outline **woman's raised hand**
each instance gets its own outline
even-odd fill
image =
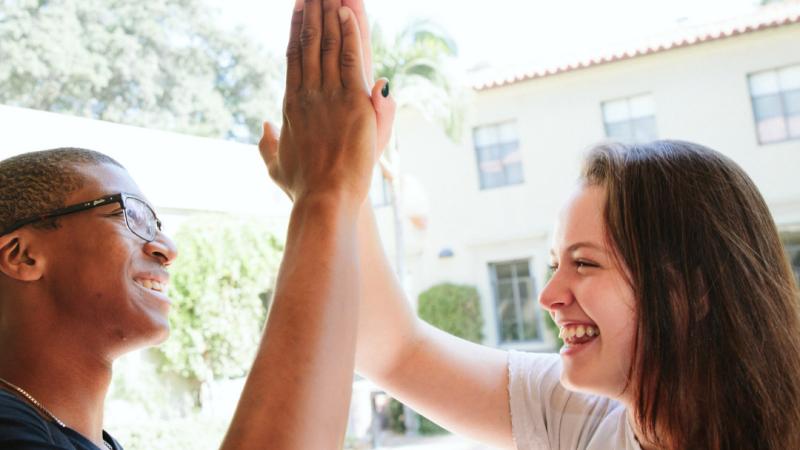
[[[284,121],[280,137],[272,125],[266,123],[259,147],[272,178],[295,200],[308,195],[343,195],[360,203],[366,196],[378,146],[377,121],[382,121],[381,146],[385,145],[394,115],[394,103],[380,94],[386,81],[378,81],[370,95],[367,76],[372,70],[367,70],[370,53],[364,48],[370,44],[361,40],[369,37],[368,31],[360,31],[359,22],[366,23],[363,13],[363,3],[359,0],[344,0],[357,9],[358,15],[339,0],[301,0],[295,5],[287,54],[287,79],[283,110]]]

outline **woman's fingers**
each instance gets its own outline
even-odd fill
[[[376,114],[377,128],[377,148],[379,152],[384,151],[390,139],[396,110],[396,103],[394,99],[391,95],[389,83],[387,79],[381,78],[375,84],[372,89],[371,98],[372,104]]]
[[[302,50],[300,41],[300,37],[303,21],[303,9],[302,0],[298,0],[292,16],[289,41],[286,52],[287,64],[287,74],[286,87],[287,93],[297,91],[301,87],[302,81]]]
[[[361,39],[358,23],[354,16],[353,11],[346,7],[340,7],[339,12],[342,32],[341,71],[342,83],[346,89],[358,89],[367,91],[366,81],[364,77],[364,70]]]
[[[273,167],[276,166],[278,158],[279,140],[279,132],[275,126],[268,122],[263,122],[263,135],[258,145],[259,151],[272,176]]]
[[[303,87],[308,90],[317,90],[321,85],[321,64],[320,51],[322,35],[322,0],[305,0],[302,18],[303,16],[302,30],[300,35],[300,39],[302,51],[302,73]]]
[[[336,90],[340,89],[342,85],[340,73],[341,35],[341,28],[339,20],[338,11],[341,6],[341,0],[323,0],[323,34],[321,46],[322,58],[322,84],[324,89],[329,90]]]

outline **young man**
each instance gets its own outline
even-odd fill
[[[82,149],[59,149],[22,155],[0,162],[0,449],[116,449],[122,447],[103,431],[103,407],[115,359],[126,352],[163,341],[168,335],[168,267],[178,254],[174,244],[160,230],[160,222],[146,198],[121,165],[104,155]],[[363,70],[369,52],[362,54],[360,24],[366,22],[361,1],[333,0],[310,0],[296,4],[289,46],[284,121],[280,144],[268,128],[262,150],[270,172],[283,180],[282,186],[295,202],[269,320],[241,399],[222,448],[323,449],[339,447],[344,438],[353,369],[358,308],[358,278],[357,217],[366,198],[378,142],[389,136],[384,124],[391,123],[393,103],[380,94],[382,83],[370,93]]]

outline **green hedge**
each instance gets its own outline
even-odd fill
[[[170,338],[155,350],[160,359],[159,369],[163,373],[173,374],[194,384],[199,393],[200,385],[211,380],[237,378],[246,374],[252,363],[267,313],[266,294],[271,288],[283,250],[282,245],[268,227],[263,223],[224,216],[194,217],[182,225],[174,235],[181,255],[170,269],[171,279],[169,294],[175,305],[169,317],[171,332]]]
[[[484,322],[481,310],[480,297],[476,288],[472,286],[444,283],[432,287],[421,294],[418,299],[418,316],[435,327],[472,342],[481,343],[483,339],[483,334],[482,330]],[[390,422],[395,431],[405,431],[402,416],[403,411],[402,405],[393,399],[390,408],[391,413]],[[419,433],[423,435],[434,435],[448,432],[420,414],[419,419]]]
[[[473,342],[480,343],[484,339],[482,330],[484,322],[481,310],[480,299],[477,288],[470,286],[445,283],[434,286],[420,294],[418,304],[418,311],[419,317],[436,327],[454,335]]]

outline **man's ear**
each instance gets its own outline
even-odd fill
[[[41,278],[43,273],[43,259],[32,256],[30,237],[22,233],[11,233],[0,238],[0,271],[8,277],[21,281],[35,281]]]

